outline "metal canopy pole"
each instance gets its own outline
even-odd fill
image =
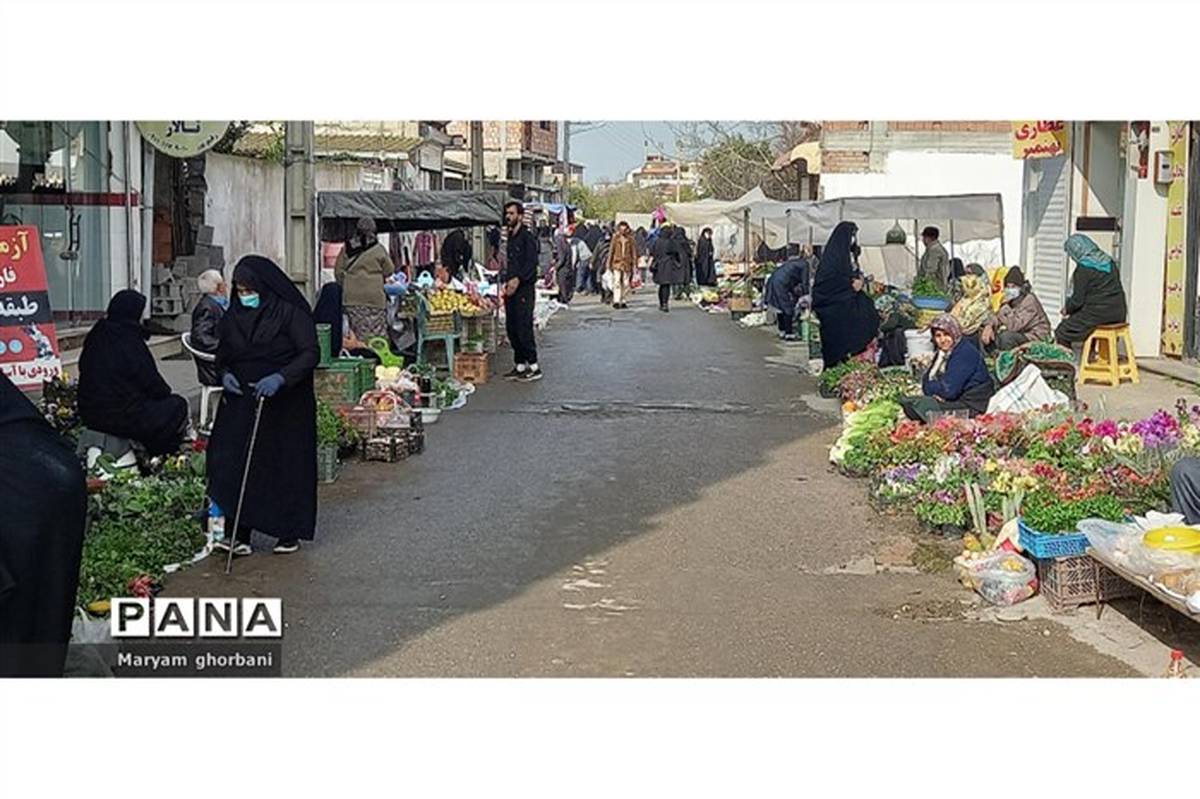
[[[920,257],[919,246],[920,238],[918,232],[918,220],[914,218],[913,223],[914,247],[914,253],[918,274],[920,270]]]
[[[950,249],[950,256],[952,259],[955,255],[954,242],[955,242],[954,225],[954,220],[950,218],[949,225]]]
[[[790,208],[785,211],[785,223],[786,227],[785,240],[785,247],[790,246],[790,233],[791,229],[790,225],[791,221],[791,210]]]
[[[999,199],[1000,205],[999,221],[1000,235],[1001,261],[1001,266],[1007,267],[1008,263],[1005,251],[1005,230],[1004,225],[1003,202],[1002,195]]]
[[[746,208],[743,212],[744,240],[744,260],[747,270],[747,274],[749,274],[751,261],[750,240],[750,209]]]

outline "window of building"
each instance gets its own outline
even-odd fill
[[[551,131],[551,121],[541,121],[538,123],[541,130],[546,131]]]

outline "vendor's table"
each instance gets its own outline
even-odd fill
[[[1086,552],[1092,559],[1094,566],[1097,586],[1100,584],[1100,567],[1106,568],[1143,592],[1142,603],[1148,594],[1164,605],[1177,611],[1192,621],[1200,622],[1200,614],[1193,613],[1188,608],[1185,601],[1157,586],[1143,576],[1133,572],[1115,562],[1101,553],[1089,547]],[[1100,596],[1097,605],[1097,619],[1100,618],[1104,605],[1104,597]],[[1174,635],[1173,625],[1168,613],[1167,620],[1168,626]],[[1142,606],[1139,605],[1139,614]]]

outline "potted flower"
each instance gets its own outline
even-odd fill
[[[318,479],[326,484],[336,481],[340,461],[338,452],[343,428],[338,415],[331,406],[322,401],[317,402],[317,449]]]

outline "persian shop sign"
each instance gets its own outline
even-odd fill
[[[1065,121],[1012,121],[1013,157],[1020,160],[1036,158],[1048,158],[1066,154],[1069,144],[1069,127]]]
[[[137,126],[142,136],[159,151],[167,155],[179,158],[193,157],[209,150],[224,136],[230,125],[230,121],[137,121]]]
[[[17,386],[23,388],[37,388],[46,380],[60,375],[62,370],[59,348],[54,327],[39,232],[35,226],[0,226],[0,369]]]

